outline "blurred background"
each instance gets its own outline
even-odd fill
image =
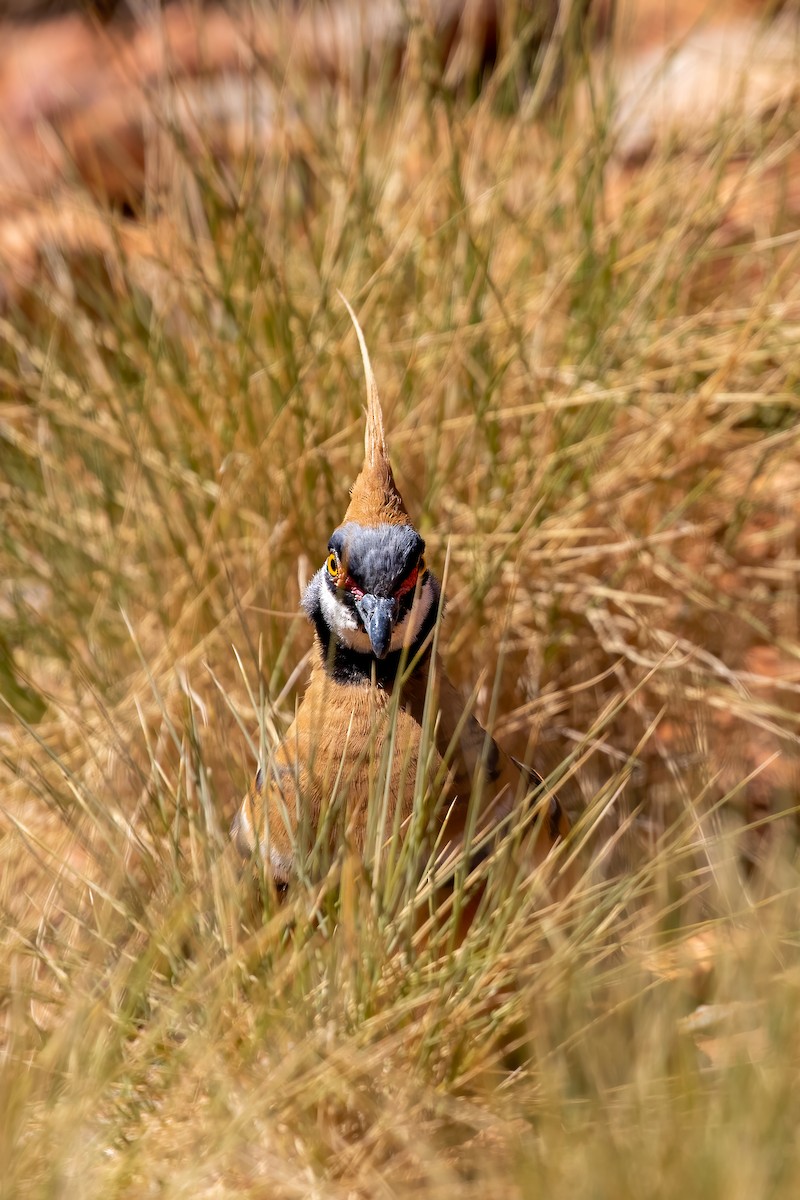
[[[536,1195],[660,1195],[667,1163],[675,1193],[797,1195],[797,888],[800,564],[800,21],[797,5],[740,0],[464,0],[100,6],[0,2],[0,945],[0,1154],[12,1194],[125,1195]],[[363,446],[363,378],[339,287],[354,304],[371,350],[397,478],[434,570],[449,572],[442,644],[447,670],[504,742],[550,776],[574,818],[582,874],[565,939],[529,891],[477,926],[465,953],[418,967],[378,886],[364,884],[342,937],[308,918],[339,907],[336,878],[292,900],[293,934],[266,898],[254,916],[226,859],[228,824],[258,763],[290,721],[308,669],[310,634],[298,598],[343,513]],[[479,1082],[498,1065],[496,1031],[527,1028],[529,1056],[492,1091]]]

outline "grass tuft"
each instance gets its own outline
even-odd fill
[[[86,244],[56,240],[0,315],[0,1176],[2,1195],[336,1197],[798,1195],[798,901],[797,865],[799,444],[797,202],[791,183],[798,129],[796,110],[727,113],[699,145],[658,148],[636,167],[622,157],[614,94],[617,59],[600,64],[576,26],[539,53],[522,16],[520,37],[503,43],[494,76],[457,87],[435,59],[428,30],[416,28],[400,76],[322,99],[299,72],[280,79],[274,137],[197,149],[170,120],[170,87],[148,97],[161,156],[135,218],[112,212],[75,179],[63,183],[63,205],[96,231]],[[507,746],[550,777],[576,821],[568,856],[579,880],[565,901],[551,902],[542,876],[508,878],[513,838],[458,885],[456,907],[485,875],[487,896],[462,945],[453,948],[453,919],[418,932],[426,894],[396,838],[383,876],[342,855],[299,881],[284,904],[235,864],[226,831],[254,770],[286,728],[303,685],[311,636],[297,599],[343,512],[363,445],[359,356],[336,288],[352,299],[370,346],[399,484],[439,575],[447,564],[447,611],[438,635],[447,671]],[[265,82],[258,67],[240,81],[242,104]],[[382,838],[380,770],[373,800],[375,844]]]

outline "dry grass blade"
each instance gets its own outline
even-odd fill
[[[645,1194],[798,1195],[798,781],[800,761],[800,408],[796,66],[791,10],[749,42],[737,23],[735,67],[757,60],[758,73],[681,131],[630,104],[643,63],[587,38],[583,5],[559,5],[555,38],[542,45],[537,6],[507,4],[492,47],[478,21],[477,57],[439,23],[403,16],[399,56],[355,66],[337,24],[326,73],[315,70],[318,6],[252,15],[263,43],[239,38],[241,14],[192,17],[170,5],[162,32],[175,69],[166,69],[155,22],[120,39],[132,89],[117,96],[118,65],[84,79],[116,97],[105,114],[134,120],[140,172],[128,178],[100,119],[96,93],[71,92],[36,124],[31,171],[46,166],[46,200],[3,189],[0,249],[15,264],[0,305],[0,1195],[255,1197],[622,1197]],[[433,794],[417,777],[411,828],[387,829],[379,769],[370,811],[372,846],[389,846],[382,872],[341,853],[310,859],[283,905],[262,868],[242,874],[226,831],[248,780],[288,727],[307,671],[310,633],[298,611],[298,592],[320,561],[360,459],[361,371],[337,295],[359,297],[386,403],[399,485],[439,574],[446,561],[447,608],[435,635],[449,675],[515,757],[535,763],[575,817],[575,835],[550,866],[579,868],[579,882],[555,904],[548,872],[525,872],[513,828],[484,856],[446,865],[456,888],[436,912],[436,853],[421,881],[418,850]],[[731,14],[690,35],[674,9],[683,43],[659,59],[666,87]],[[373,413],[374,378],[357,320],[346,300],[362,351],[373,447],[386,441]],[[458,917],[483,888],[468,935],[458,945]],[[22,60],[0,66],[0,90],[14,74]],[[195,58],[197,21],[211,41]],[[293,28],[298,58],[283,54]]]

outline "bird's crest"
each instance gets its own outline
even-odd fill
[[[403,525],[411,524],[402,499],[395,483],[388,455],[379,396],[364,336],[353,309],[343,294],[339,292],[354,325],[361,352],[366,382],[367,398],[364,465],[351,490],[351,499],[344,521],[369,526],[384,524]]]

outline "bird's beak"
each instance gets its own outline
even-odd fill
[[[380,598],[369,593],[355,601],[376,658],[383,659],[388,652],[397,611],[397,602],[391,598]]]

